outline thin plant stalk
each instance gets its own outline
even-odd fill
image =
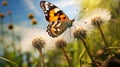
[[[102,30],[100,25],[98,25],[98,28],[100,32],[102,38],[105,44],[105,47],[109,47],[109,46],[106,40]]]
[[[1,31],[2,41],[3,46],[4,44],[4,28],[3,19],[1,17]]]
[[[80,67],[82,67],[82,58],[86,50],[85,49],[84,47],[83,49],[79,56]]]
[[[42,63],[43,67],[46,67],[44,60],[44,57],[43,56],[41,47],[38,49],[40,54],[40,59]]]
[[[12,42],[14,51],[16,51],[15,42],[14,36],[15,38],[14,27],[11,31],[12,35]],[[9,19],[10,17],[11,24],[13,24],[13,20],[11,15],[9,15]]]
[[[14,30],[12,30],[12,35],[13,43],[12,41],[14,51],[16,51],[15,42],[14,36],[15,36]]]
[[[27,59],[28,67],[32,67],[30,60],[30,53],[29,52],[25,53],[27,54]]]
[[[88,49],[88,48],[84,39],[81,39],[86,50],[89,56],[93,63],[95,67],[97,67],[97,65],[91,54]]]
[[[15,40],[14,36],[15,38],[14,27],[11,31],[12,37],[12,43],[15,54],[16,53]],[[13,21],[12,16],[13,15],[9,14],[8,13],[11,24],[13,24]]]
[[[72,65],[71,61],[68,56],[64,48],[64,46],[62,49],[65,57],[69,65],[69,67],[72,67]]]
[[[12,29],[12,42],[14,51],[16,51],[16,49],[14,41],[15,41],[14,36],[15,36],[14,29]],[[9,14],[8,13],[11,24],[13,24],[13,21],[12,16],[13,15]],[[8,12],[10,9],[9,5],[8,4],[6,5],[7,7]],[[6,0],[6,1],[7,1],[8,0]]]
[[[1,21],[1,34],[2,38],[1,43],[2,41],[3,46],[4,50],[3,48],[4,56],[6,51],[4,39],[4,28],[3,19],[2,17],[0,23]]]

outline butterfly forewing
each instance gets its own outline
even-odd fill
[[[49,24],[47,27],[47,31],[50,36],[55,37],[59,36],[61,34],[68,28],[67,25],[67,23],[68,25],[70,21],[71,24],[71,20],[69,20],[68,16],[64,13],[63,12],[63,11],[58,8],[58,7],[51,3],[46,1],[41,1],[40,4],[41,7],[44,12],[46,20],[50,23]],[[69,21],[68,24],[66,21]]]
[[[56,6],[49,2],[45,1],[41,1],[40,4],[40,5],[44,12],[46,20],[49,22],[54,22],[58,20],[68,20],[70,19],[66,16],[68,15],[65,15],[65,12],[64,14],[62,10],[61,10]]]

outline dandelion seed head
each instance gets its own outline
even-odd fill
[[[7,14],[10,15],[13,13],[11,11],[7,11]]]
[[[111,15],[109,11],[105,9],[101,8],[97,8],[93,10],[87,13],[86,13],[84,17],[81,17],[83,18],[79,20],[81,21],[77,21],[75,25],[77,26],[75,27],[79,27],[77,28],[82,27],[88,32],[86,33],[90,33],[94,28],[94,27],[102,24],[107,22],[111,19]]]
[[[83,29],[85,30],[87,34],[91,34],[91,32],[94,28],[94,26],[88,22],[90,22],[91,21],[87,18],[83,18],[75,22],[74,23],[75,27],[73,33],[74,31],[75,33],[76,29],[80,29],[78,28]]]
[[[39,38],[38,41],[43,41],[44,39],[45,42],[45,43],[44,48],[46,50],[54,50],[56,46],[55,45],[55,40],[49,36],[47,32],[45,30],[41,29],[29,29],[29,31],[28,29],[26,33],[26,29],[24,33],[23,31],[22,43],[21,41],[22,46],[21,44],[22,50],[22,52],[29,52],[33,51],[34,47],[33,49],[32,43],[33,45],[33,40],[37,38]],[[34,43],[36,43],[35,40]],[[40,44],[43,44],[44,42],[42,43]],[[36,41],[37,41],[37,40],[36,39]]]
[[[92,11],[88,13],[86,13],[86,16],[88,20],[88,23],[93,24],[91,25],[97,26],[99,23],[101,25],[102,24],[109,21],[111,18],[111,16],[110,11],[109,11],[106,9],[101,8],[97,8]]]
[[[31,12],[28,16],[29,19],[33,19],[34,17],[34,16]]]
[[[32,25],[36,25],[37,24],[37,20],[36,19],[32,19]]]
[[[55,44],[58,48],[62,48],[66,46],[67,43],[65,43],[67,42],[62,39],[58,39],[60,40],[57,40]]]
[[[9,24],[8,27],[9,30],[13,30],[14,28],[13,24]]]
[[[3,6],[7,6],[8,4],[8,2],[7,1],[3,1],[2,4]]]
[[[31,30],[29,28],[25,34],[23,31],[22,43],[21,41],[22,46],[21,44],[22,50],[22,52],[30,52],[34,49],[32,45],[33,38],[34,39],[38,37],[40,37],[40,31],[39,31],[35,29]]]
[[[33,39],[32,44],[35,48],[39,49],[40,48],[44,48],[45,44],[44,38],[43,40],[41,37],[36,37],[38,38]]]
[[[87,36],[86,31],[87,30],[85,30],[81,27],[77,29],[74,31],[74,38],[81,39],[82,39],[86,38],[86,34]]]
[[[3,13],[0,13],[0,17],[2,20],[5,16]]]
[[[103,21],[100,16],[96,17],[98,16],[94,17],[91,19],[92,25],[97,26],[102,24],[103,22]]]
[[[65,39],[63,40],[67,43],[73,42],[73,39],[75,38],[70,37],[71,35],[70,36],[70,32],[68,29],[67,32],[55,38],[50,37],[46,31],[47,30],[41,29],[30,29],[29,31],[28,29],[26,33],[26,29],[24,33],[23,31],[22,44],[21,42],[22,46],[22,52],[30,52],[34,50],[32,49],[34,49],[32,45],[33,39],[38,38],[38,37],[44,39],[45,43],[45,44],[44,48],[45,52],[50,51],[56,49],[56,42],[61,39]]]

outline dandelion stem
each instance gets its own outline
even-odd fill
[[[5,48],[4,35],[4,28],[3,19],[2,17],[0,23],[1,21],[1,32],[2,40],[1,40],[4,50],[3,48],[4,52],[4,56],[5,56],[6,48]]]
[[[43,56],[41,47],[37,50],[39,50],[40,56],[41,61],[43,65],[43,67],[46,67]]]
[[[13,28],[11,32],[12,34],[12,43],[14,51],[16,51],[15,45],[14,40],[15,42],[14,35],[15,37],[14,30]],[[9,15],[9,18],[11,22],[12,25],[13,23],[12,15],[11,14],[7,14]],[[9,6],[8,5],[8,7],[9,7]],[[8,8],[8,10],[9,10],[9,9]]]
[[[1,30],[2,40],[2,44],[4,44],[4,28],[3,25],[4,27],[3,23],[3,19],[1,17]]]
[[[12,43],[14,51],[16,52],[15,43],[14,42],[15,38],[14,40],[15,33],[14,35],[14,29],[12,29],[12,40],[13,42]],[[13,23],[13,19],[11,14],[7,14],[9,15],[9,18],[12,25]],[[7,3],[7,9],[9,12],[10,8],[9,5]],[[6,1],[7,1],[8,0],[6,0]]]
[[[27,54],[27,59],[28,67],[31,67],[30,57],[30,53],[29,52],[25,53]]]
[[[64,48],[63,46],[62,48],[63,52],[66,59],[69,65],[69,67],[72,67],[72,64]]]
[[[86,50],[93,63],[95,67],[97,67],[95,60],[92,58],[92,56],[89,51],[87,47],[86,43],[84,39],[81,39]]]
[[[100,25],[98,25],[98,28],[101,34],[101,38],[102,37],[106,47],[109,47],[104,35]]]

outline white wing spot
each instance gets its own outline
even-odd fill
[[[54,25],[55,25],[59,22],[55,21]]]
[[[55,13],[56,13],[61,10],[57,8],[54,9]]]
[[[50,3],[46,2],[44,3],[47,5]]]
[[[62,24],[60,22],[56,27],[58,27]]]
[[[53,4],[49,5],[52,6],[53,6]]]
[[[62,30],[58,28],[57,31],[58,31]]]
[[[48,12],[46,10],[43,12]]]
[[[45,14],[45,16],[48,16],[48,14]]]
[[[49,11],[49,6],[48,5],[45,6],[47,11],[48,9]]]

